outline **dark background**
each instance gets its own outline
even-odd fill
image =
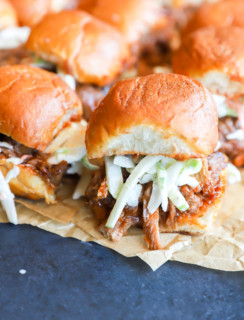
[[[69,320],[84,319],[91,320],[95,319],[114,320],[120,319],[125,320],[161,319],[194,320],[205,319],[216,320],[244,319],[244,272],[222,272],[174,262],[168,262],[154,273],[143,261],[136,258],[126,258],[110,250],[91,243],[84,243],[74,239],[60,237],[30,226],[15,226],[7,224],[0,224],[0,319],[9,320],[35,319],[42,320],[48,319],[55,320],[65,319]],[[19,269],[24,269],[28,272],[24,275],[19,274]]]

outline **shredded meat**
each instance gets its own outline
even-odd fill
[[[0,66],[9,65],[23,64],[26,65],[35,65],[43,69],[45,69],[49,71],[56,72],[56,66],[50,63],[41,65],[43,64],[37,62],[38,58],[32,53],[23,46],[20,46],[20,47],[12,49],[0,50]]]
[[[238,167],[240,167],[244,165],[244,141],[242,140],[230,140],[226,139],[226,136],[231,133],[241,128],[240,125],[238,118],[230,117],[224,117],[219,119],[219,139],[221,143],[220,151],[226,154],[231,161],[232,162]]]
[[[17,48],[4,50],[0,50],[0,66],[6,65],[25,64],[29,64],[34,63],[35,59],[33,54],[32,54],[26,49],[22,46]]]
[[[183,213],[176,208],[174,204],[170,201],[166,212],[163,211],[161,207],[152,214],[148,212],[147,208],[151,193],[152,187],[152,182],[145,184],[141,193],[138,206],[133,207],[126,206],[121,215],[114,228],[106,228],[105,225],[108,217],[115,203],[115,201],[108,192],[105,177],[105,169],[104,167],[99,170],[94,172],[90,183],[86,190],[86,194],[90,207],[94,210],[97,219],[100,226],[99,230],[107,237],[112,240],[117,241],[124,235],[131,226],[138,226],[143,228],[144,238],[149,248],[153,250],[161,248],[159,237],[160,226],[169,227],[173,230],[177,224],[177,219],[183,215],[189,218],[200,215],[205,206],[209,205],[221,194],[223,186],[220,177],[220,171],[226,167],[225,156],[219,152],[215,152],[206,159],[203,160],[203,169],[198,179],[202,182],[194,189],[186,185],[182,186],[180,190],[189,205],[189,209]],[[127,171],[123,169],[123,176],[125,182],[128,176]]]
[[[196,6],[184,6],[184,8],[175,8],[175,9],[164,7],[161,13],[161,18],[157,24],[153,27],[149,33],[142,38],[141,44],[139,61],[138,66],[138,75],[144,75],[149,74],[153,72],[153,67],[158,66],[171,66],[172,60],[173,52],[179,48],[181,43],[181,32],[189,20],[193,15],[196,9]]]
[[[161,248],[159,233],[159,208],[152,214],[149,213],[148,209],[147,209],[151,194],[152,190],[152,183],[149,183],[146,187],[144,192],[143,203],[143,227],[144,239],[147,244],[148,248],[151,250],[156,250]]]
[[[111,240],[115,241],[119,241],[123,235],[125,235],[129,228],[140,223],[140,210],[138,206],[136,207],[132,207],[126,206],[123,211],[122,214],[116,224],[114,228],[106,228],[103,224],[100,228],[100,232],[110,239]]]
[[[30,167],[42,177],[45,182],[49,184],[53,187],[58,186],[67,168],[67,162],[63,161],[56,165],[52,165],[47,162],[48,155],[38,151],[34,149],[29,148],[23,145],[18,143],[10,138],[5,136],[1,134],[0,137],[0,141],[4,141],[12,145],[14,149],[5,148],[0,146],[0,158],[9,158],[14,157],[21,158],[22,162],[21,164]]]

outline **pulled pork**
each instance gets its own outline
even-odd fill
[[[23,64],[30,64],[34,63],[35,60],[33,55],[26,49],[22,46],[20,46],[20,47],[12,49],[10,49],[0,50],[0,66],[8,65]]]
[[[15,157],[20,158],[22,161],[21,165],[25,165],[32,168],[39,176],[41,176],[44,181],[54,188],[59,185],[63,175],[67,169],[67,162],[63,161],[56,165],[52,165],[48,163],[48,155],[34,149],[29,148],[17,142],[6,136],[1,134],[0,136],[0,140],[8,143],[13,146],[13,149],[2,147],[0,147],[0,159],[10,158]]]
[[[240,167],[244,165],[244,141],[242,140],[230,140],[226,139],[226,136],[231,133],[241,128],[238,118],[230,117],[224,117],[219,119],[219,139],[221,143],[220,151],[226,154],[230,160],[235,166]]]
[[[99,229],[105,236],[114,241],[120,240],[123,235],[125,235],[129,228],[133,226],[138,226],[143,228],[144,238],[150,250],[155,250],[161,248],[159,236],[160,228],[167,226],[173,229],[177,227],[177,220],[183,215],[188,218],[200,216],[205,206],[209,206],[215,199],[219,197],[222,192],[223,187],[219,173],[226,167],[225,158],[223,154],[219,152],[215,152],[203,161],[203,167],[201,181],[198,186],[194,189],[186,185],[180,187],[180,190],[190,206],[188,210],[181,213],[170,200],[166,213],[159,207],[152,215],[148,212],[147,207],[152,191],[152,182],[143,185],[143,189],[140,197],[138,206],[134,207],[126,206],[121,215],[114,228],[106,228],[105,223],[115,203],[115,201],[110,194],[107,187],[104,167],[99,170],[94,172],[92,179],[86,190],[86,196],[88,199],[89,205],[93,210],[100,226]],[[123,169],[124,182],[128,176],[127,171]]]

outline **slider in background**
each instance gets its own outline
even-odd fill
[[[197,30],[184,38],[181,48],[175,54],[173,60],[173,72],[185,75],[198,80],[210,90],[217,105],[219,118],[219,150],[226,154],[235,166],[240,167],[244,165],[244,117],[243,113],[244,103],[244,75],[243,71],[244,65],[244,29],[231,26],[225,27],[209,27]]]
[[[91,112],[96,106],[98,102],[107,92],[106,86],[110,85],[123,71],[130,63],[130,53],[122,35],[113,27],[93,17],[86,12],[71,10],[73,11],[65,11],[55,14],[46,15],[40,23],[34,27],[27,42],[26,47],[38,57],[53,64],[65,75],[71,75],[79,84],[77,87],[77,92],[81,98],[84,109],[84,117],[89,118]],[[73,84],[75,88],[75,82]]]
[[[167,0],[165,1],[161,1],[161,19],[152,27],[150,31],[143,39],[143,43],[140,57],[138,65],[138,75],[144,75],[152,73],[156,73],[160,71],[160,67],[162,72],[169,72],[171,67],[173,52],[179,48],[181,41],[181,34],[182,30],[195,12],[202,3],[207,2],[206,0]]]
[[[122,74],[121,78],[129,78],[138,75],[148,74],[153,72],[153,67],[160,65],[169,63],[168,50],[168,45],[169,39],[174,41],[175,31],[173,25],[175,21],[164,6],[164,2],[160,0],[154,0],[150,1],[146,0],[102,0],[98,1],[88,0],[81,0],[79,6],[80,9],[88,12],[97,18],[100,19],[116,28],[124,37],[129,46],[134,62],[134,68],[127,70]]]
[[[184,36],[201,28],[212,26],[218,27],[231,26],[244,27],[244,0],[222,0],[217,2],[209,3],[207,2],[202,4],[196,11],[183,30],[183,36]]]
[[[47,14],[55,12],[59,12],[68,8],[71,7],[75,0],[9,0],[9,1],[15,9],[17,13],[19,24],[22,26],[27,26],[32,27],[35,25]]]
[[[92,115],[87,128],[86,137],[87,154],[89,159],[104,161],[99,170],[95,170],[86,191],[86,195],[90,206],[94,211],[101,231],[104,235],[112,240],[117,241],[133,226],[142,227],[145,241],[150,249],[160,249],[161,245],[159,236],[159,232],[182,232],[192,234],[202,233],[211,226],[217,214],[224,195],[226,183],[225,156],[219,152],[214,152],[218,141],[217,114],[216,106],[208,90],[197,81],[176,74],[156,74],[120,81],[113,85],[109,92]]]
[[[41,61],[35,58],[24,46],[24,45],[27,40],[30,33],[30,27],[32,27],[42,19],[46,14],[72,8],[76,4],[76,0],[8,0],[1,0],[0,3],[0,66],[7,65],[21,64],[32,65],[37,65],[42,68],[52,71],[55,71],[52,65],[45,64]]]
[[[10,1],[4,0],[0,0],[0,66],[7,64],[15,64],[20,62],[24,62],[31,63],[33,60],[28,51],[21,46],[26,42],[30,32],[30,30],[28,27],[19,27],[18,15],[15,9]]]
[[[84,136],[86,125],[81,122],[82,110],[79,98],[60,77],[52,73],[29,66],[16,65],[0,67],[0,197],[0,201],[7,213],[10,222],[17,223],[17,218],[13,199],[15,195],[31,199],[44,199],[48,203],[55,203],[55,192],[68,168],[78,161],[85,155]],[[72,140],[79,132],[79,138]]]

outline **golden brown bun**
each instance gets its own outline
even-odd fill
[[[27,43],[27,48],[31,50],[44,59],[52,62],[58,65],[64,72],[72,74],[78,82],[85,83],[92,83],[103,86],[112,82],[123,69],[125,62],[128,57],[128,49],[121,34],[117,32],[114,28],[94,18],[85,12],[79,11],[65,11],[60,13],[48,15],[33,29]]]
[[[18,15],[19,23],[24,26],[33,26],[39,22],[46,14],[53,12],[57,12],[62,10],[66,8],[69,4],[69,0],[9,0],[12,4],[16,10]]]
[[[244,92],[243,84],[239,84],[244,82],[244,74],[243,70],[244,66],[244,29],[231,26],[228,27],[209,27],[202,29],[196,31],[184,38],[181,48],[176,52],[173,58],[173,72],[189,76],[200,81],[210,89],[214,91],[219,87],[220,92],[227,92],[230,94],[234,92]]]
[[[205,232],[212,227],[214,221],[215,221],[216,217],[219,212],[224,196],[227,183],[227,173],[225,169],[220,172],[220,178],[222,182],[221,192],[220,192],[218,197],[209,205],[204,206],[201,211],[199,215],[195,216],[193,215],[189,216],[183,212],[176,218],[175,223],[171,226],[166,224],[162,222],[160,225],[160,232],[179,232],[188,233],[193,235]]]
[[[219,1],[215,3],[204,3],[196,12],[185,28],[184,35],[188,34],[198,29],[209,26],[229,26],[231,25],[240,27],[244,27],[244,0],[222,0],[224,1]]]
[[[0,29],[3,29],[11,26],[15,26],[18,24],[17,20],[17,16],[14,8],[9,1],[5,0],[0,0]]]
[[[154,26],[161,17],[162,4],[162,0],[122,0],[96,0],[98,1],[90,0],[84,0],[80,2],[80,9],[87,11],[97,18],[102,20],[117,28],[125,37],[128,43],[132,43],[136,42],[140,39],[142,35],[148,32],[150,28]]]
[[[20,172],[16,178],[10,180],[9,185],[11,190],[15,195],[35,200],[40,199],[44,199],[48,203],[54,203],[55,199],[54,188],[49,184],[39,175],[37,173],[34,169],[28,166],[29,165],[18,165]],[[5,177],[9,171],[13,168],[13,164],[5,160],[7,159],[0,159],[0,169]]]
[[[0,132],[10,137],[18,142],[31,148],[35,148],[39,150],[44,151],[51,142],[56,134],[68,123],[73,119],[80,118],[81,114],[81,105],[78,97],[61,78],[52,73],[36,68],[30,66],[18,65],[13,66],[6,66],[0,67]]]
[[[113,85],[108,94],[91,116],[86,135],[86,145],[89,158],[100,158],[107,155],[122,154],[146,154],[153,155],[160,154],[181,159],[192,157],[204,157],[213,152],[216,146],[218,137],[217,128],[217,113],[216,106],[206,88],[198,82],[182,76],[173,74],[154,74],[148,76],[120,81]]]

